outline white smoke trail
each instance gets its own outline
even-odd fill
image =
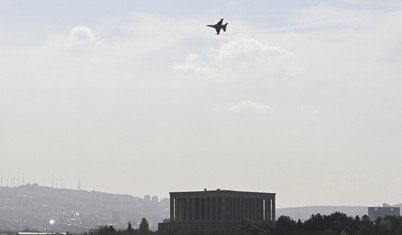
[[[401,14],[401,12],[395,12],[391,13],[385,13],[375,14],[363,16],[359,16],[351,18],[338,20],[326,21],[316,22],[304,24],[299,24],[282,26],[274,27],[266,29],[261,29],[248,31],[238,32],[233,32],[222,34],[220,35],[232,35],[239,34],[260,33],[264,33],[286,31],[306,30],[309,29],[323,27],[337,26],[351,22],[361,20],[366,20],[381,16],[390,15]],[[238,19],[240,20],[245,18],[231,18],[234,19]]]

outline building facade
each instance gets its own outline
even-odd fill
[[[368,210],[368,215],[371,221],[375,221],[378,217],[384,218],[387,216],[400,216],[400,207],[369,207]]]
[[[267,193],[221,190],[206,190],[202,191],[184,192],[170,192],[170,221],[167,223],[159,224],[159,230],[169,229],[174,230],[179,234],[181,233],[177,231],[193,232],[209,230],[226,230],[235,225],[240,223],[243,219],[247,219],[255,221],[275,221],[275,193]]]

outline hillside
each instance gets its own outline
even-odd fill
[[[166,198],[159,201],[155,198],[151,199],[150,197],[141,198],[128,195],[113,194],[91,191],[64,189],[58,189],[27,184],[23,186],[13,188],[7,187],[0,187],[0,231],[20,231],[26,229],[38,231],[83,232],[87,232],[88,230],[111,224],[118,229],[125,229],[129,220],[135,228],[142,218],[146,218],[148,221],[152,230],[156,230],[158,223],[169,217],[169,199]],[[357,215],[361,217],[367,213],[368,208],[360,206],[308,206],[310,207],[276,208],[276,216],[286,215],[297,221],[299,218],[303,221],[309,219],[311,215],[319,213],[328,215],[335,212],[341,212],[353,217]],[[112,214],[119,214],[119,222],[113,222]],[[54,220],[54,224],[49,224],[50,220]]]
[[[119,211],[114,214],[120,214],[120,220],[114,226],[118,228],[125,228],[129,220],[134,226],[144,217],[148,220],[151,228],[156,230],[158,222],[169,216],[169,200],[165,199],[158,201],[155,197],[152,201],[149,196],[144,199],[127,195],[120,195],[91,191],[63,189],[58,189],[27,184],[23,186],[13,188],[7,187],[0,187],[0,230],[7,231],[19,231],[26,229],[41,231],[51,230],[56,231],[84,232],[97,227],[112,223],[112,211]],[[49,223],[50,220],[54,220],[54,224]]]

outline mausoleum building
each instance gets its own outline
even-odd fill
[[[200,231],[229,229],[230,227],[240,223],[243,219],[247,219],[255,221],[275,221],[275,193],[246,192],[241,191],[219,190],[210,190],[186,192],[170,192],[170,220],[166,223],[159,224],[159,231],[164,230],[174,231],[178,234],[188,232],[195,232]]]

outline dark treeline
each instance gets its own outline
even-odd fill
[[[368,216],[356,217],[354,218],[339,212],[328,215],[314,214],[307,220],[302,223],[299,219],[297,222],[287,216],[282,216],[278,218],[274,225],[272,223],[264,222],[260,223],[251,221],[243,221],[242,225],[238,231],[234,231],[230,234],[247,235],[402,235],[402,217],[393,217],[379,218],[374,222],[370,221]]]
[[[340,212],[336,212],[329,215],[314,214],[307,220],[303,222],[299,220],[297,222],[288,216],[280,216],[274,224],[270,222],[256,222],[249,220],[243,220],[240,226],[237,227],[231,231],[224,232],[220,231],[200,234],[233,235],[402,235],[402,217],[393,217],[379,218],[374,222],[370,221],[367,215],[361,217],[357,216],[354,218]],[[132,229],[130,222],[126,230],[116,231],[111,227],[105,227],[97,231],[92,235],[140,235],[161,234],[161,233],[150,231],[148,225],[147,221],[143,218],[138,229]]]
[[[132,226],[130,222],[129,222],[126,230],[115,230],[113,226],[106,226],[97,230],[97,231],[89,233],[91,234],[89,235],[149,235],[156,234],[156,232],[154,232],[149,229],[149,225],[148,221],[144,218],[142,218],[138,229],[134,229]]]

